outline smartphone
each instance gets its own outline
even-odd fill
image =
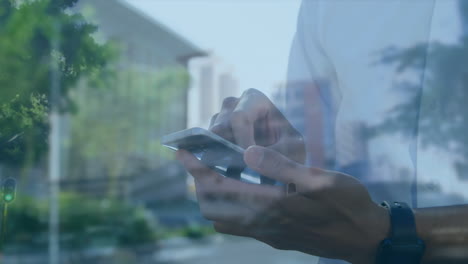
[[[196,127],[172,133],[161,138],[161,144],[173,150],[183,149],[192,153],[204,164],[224,176],[245,182],[257,184],[277,185],[276,181],[261,175],[250,169],[246,165],[243,159],[244,152],[243,148],[209,131],[202,128]]]

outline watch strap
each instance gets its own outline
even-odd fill
[[[412,210],[406,203],[400,202],[394,202],[390,203],[384,202],[381,205],[387,208],[390,216],[391,228],[389,237],[383,240],[380,245],[377,256],[377,264],[419,264],[425,249],[424,243],[417,235],[416,225],[414,215]]]
[[[394,202],[390,203],[386,202],[383,202],[383,206],[387,208],[389,212],[391,225],[390,238],[392,238],[394,243],[403,242],[401,243],[415,242],[419,239],[417,235],[416,226],[414,215],[412,210],[406,203],[400,202]]]

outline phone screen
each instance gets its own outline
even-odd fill
[[[187,150],[193,154],[203,163],[207,166],[213,169],[224,176],[246,182],[258,184],[267,184],[274,185],[275,181],[260,175],[247,167],[243,159],[243,150],[229,146],[232,143],[224,143],[224,139],[220,140],[217,136],[210,136],[210,131],[204,131],[205,134],[188,135],[181,137],[179,137],[170,142],[166,142],[164,145],[174,150],[181,149]]]
[[[194,135],[186,138],[179,144],[179,148],[184,149],[192,153],[196,156],[208,166],[211,167],[218,167],[224,169],[230,167],[242,170],[245,168],[245,164],[243,161],[243,155],[244,154],[232,149],[221,143],[211,139],[210,137],[203,135]]]

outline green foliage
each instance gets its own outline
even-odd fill
[[[111,91],[97,90],[89,86],[82,86],[73,96],[81,110],[72,117],[72,130],[76,149],[81,149],[88,158],[103,158],[110,154],[130,152],[134,153],[149,146],[152,152],[159,150],[159,138],[151,138],[149,133],[155,131],[140,131],[149,127],[158,128],[164,125],[169,105],[177,105],[177,99],[181,99],[188,84],[189,79],[186,70],[182,68],[170,68],[156,72],[145,72],[131,71],[121,72],[115,80]]]
[[[58,61],[61,90],[61,96],[58,104],[62,110],[74,110],[74,105],[69,96],[69,90],[73,88],[79,79],[86,76],[92,80],[102,78],[108,61],[114,57],[115,51],[109,44],[101,45],[95,42],[92,35],[97,29],[94,25],[87,23],[81,15],[73,13],[69,9],[75,5],[78,0],[46,0],[22,1],[0,0],[0,128],[0,161],[13,166],[19,166],[30,160],[40,157],[47,149],[47,137],[48,127],[46,115],[49,108],[50,96],[52,61]],[[7,142],[16,135],[22,135],[17,138],[15,144]]]
[[[143,208],[137,208],[124,204],[119,201],[111,200],[94,199],[71,193],[61,193],[60,198],[60,239],[63,247],[73,250],[79,250],[99,246],[133,247],[141,245],[153,244],[157,242],[158,238],[157,234],[158,228],[153,221],[147,218]],[[39,249],[47,247],[48,223],[48,204],[46,200],[40,201],[23,196],[19,196],[17,200],[10,205],[7,226],[7,247],[30,249],[34,248]]]
[[[29,197],[22,196],[18,196],[14,203],[9,206],[7,218],[7,225],[4,243],[4,247],[13,247],[17,248],[26,247],[32,248],[41,247],[46,247],[45,243],[46,233],[48,229],[46,210],[47,210],[45,202],[39,202]]]
[[[158,167],[163,154],[163,148],[159,142],[162,129],[168,129],[169,118],[185,118],[185,106],[180,104],[185,101],[184,97],[188,86],[189,78],[187,70],[178,67],[159,70],[155,72],[143,72],[132,70],[121,72],[112,85],[112,91],[97,90],[85,85],[81,86],[71,95],[81,110],[71,117],[71,136],[68,142],[71,163],[69,165],[69,177],[78,178],[85,174],[89,177],[99,177],[108,176],[112,179],[121,176],[130,176],[150,168]],[[93,175],[82,169],[93,166],[102,168]]]
[[[66,194],[61,196],[60,205],[60,231],[67,245],[71,248],[85,248],[95,243],[99,243],[110,244],[114,243],[118,246],[137,246],[155,242],[157,238],[155,229],[149,222],[142,208],[135,208],[117,201],[105,199],[103,200],[93,199],[74,194]]]
[[[468,108],[466,104],[468,100],[468,37],[464,36],[455,44],[432,43],[421,44],[405,49],[389,49],[384,52],[381,59],[381,63],[395,66],[396,72],[403,73],[411,72],[415,73],[425,71],[425,84],[423,93],[420,92],[420,80],[399,82],[398,86],[407,99],[404,103],[396,106],[389,114],[388,118],[378,126],[373,129],[376,134],[389,133],[401,133],[409,137],[415,132],[415,125],[419,123],[418,136],[423,147],[436,147],[454,154],[458,157],[458,161],[454,164],[460,173],[468,166],[468,138],[466,134],[468,130],[468,123],[465,119],[468,115]],[[461,12],[464,21],[468,21],[467,4]],[[431,59],[426,62],[426,54]],[[419,112],[423,113],[420,117]]]
[[[182,235],[188,238],[193,239],[200,239],[207,236],[212,235],[216,233],[212,226],[205,226],[195,225],[191,225],[183,229],[182,230]]]
[[[20,164],[26,160],[31,161],[35,160],[37,155],[44,152],[46,148],[46,143],[48,129],[47,116],[47,100],[45,95],[30,93],[28,103],[23,102],[18,94],[8,102],[0,105],[0,128],[1,126],[0,136],[5,142],[0,143],[0,161],[10,164]],[[33,139],[40,139],[37,143],[32,142]]]

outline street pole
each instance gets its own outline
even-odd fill
[[[1,230],[0,247],[3,251],[4,247],[6,238],[5,239],[6,233],[6,226],[7,216],[8,204],[4,202],[2,204],[2,213],[1,226]]]
[[[49,162],[48,166],[49,170],[49,264],[59,264],[59,255],[60,251],[59,242],[59,189],[60,167],[60,142],[61,144],[60,135],[61,116],[58,105],[60,93],[60,74],[57,54],[50,54],[50,79],[51,83],[50,106],[50,114],[49,119],[50,123],[49,146]],[[59,35],[60,29],[58,22],[54,26],[55,31],[52,40],[52,51],[58,52],[60,45]]]

